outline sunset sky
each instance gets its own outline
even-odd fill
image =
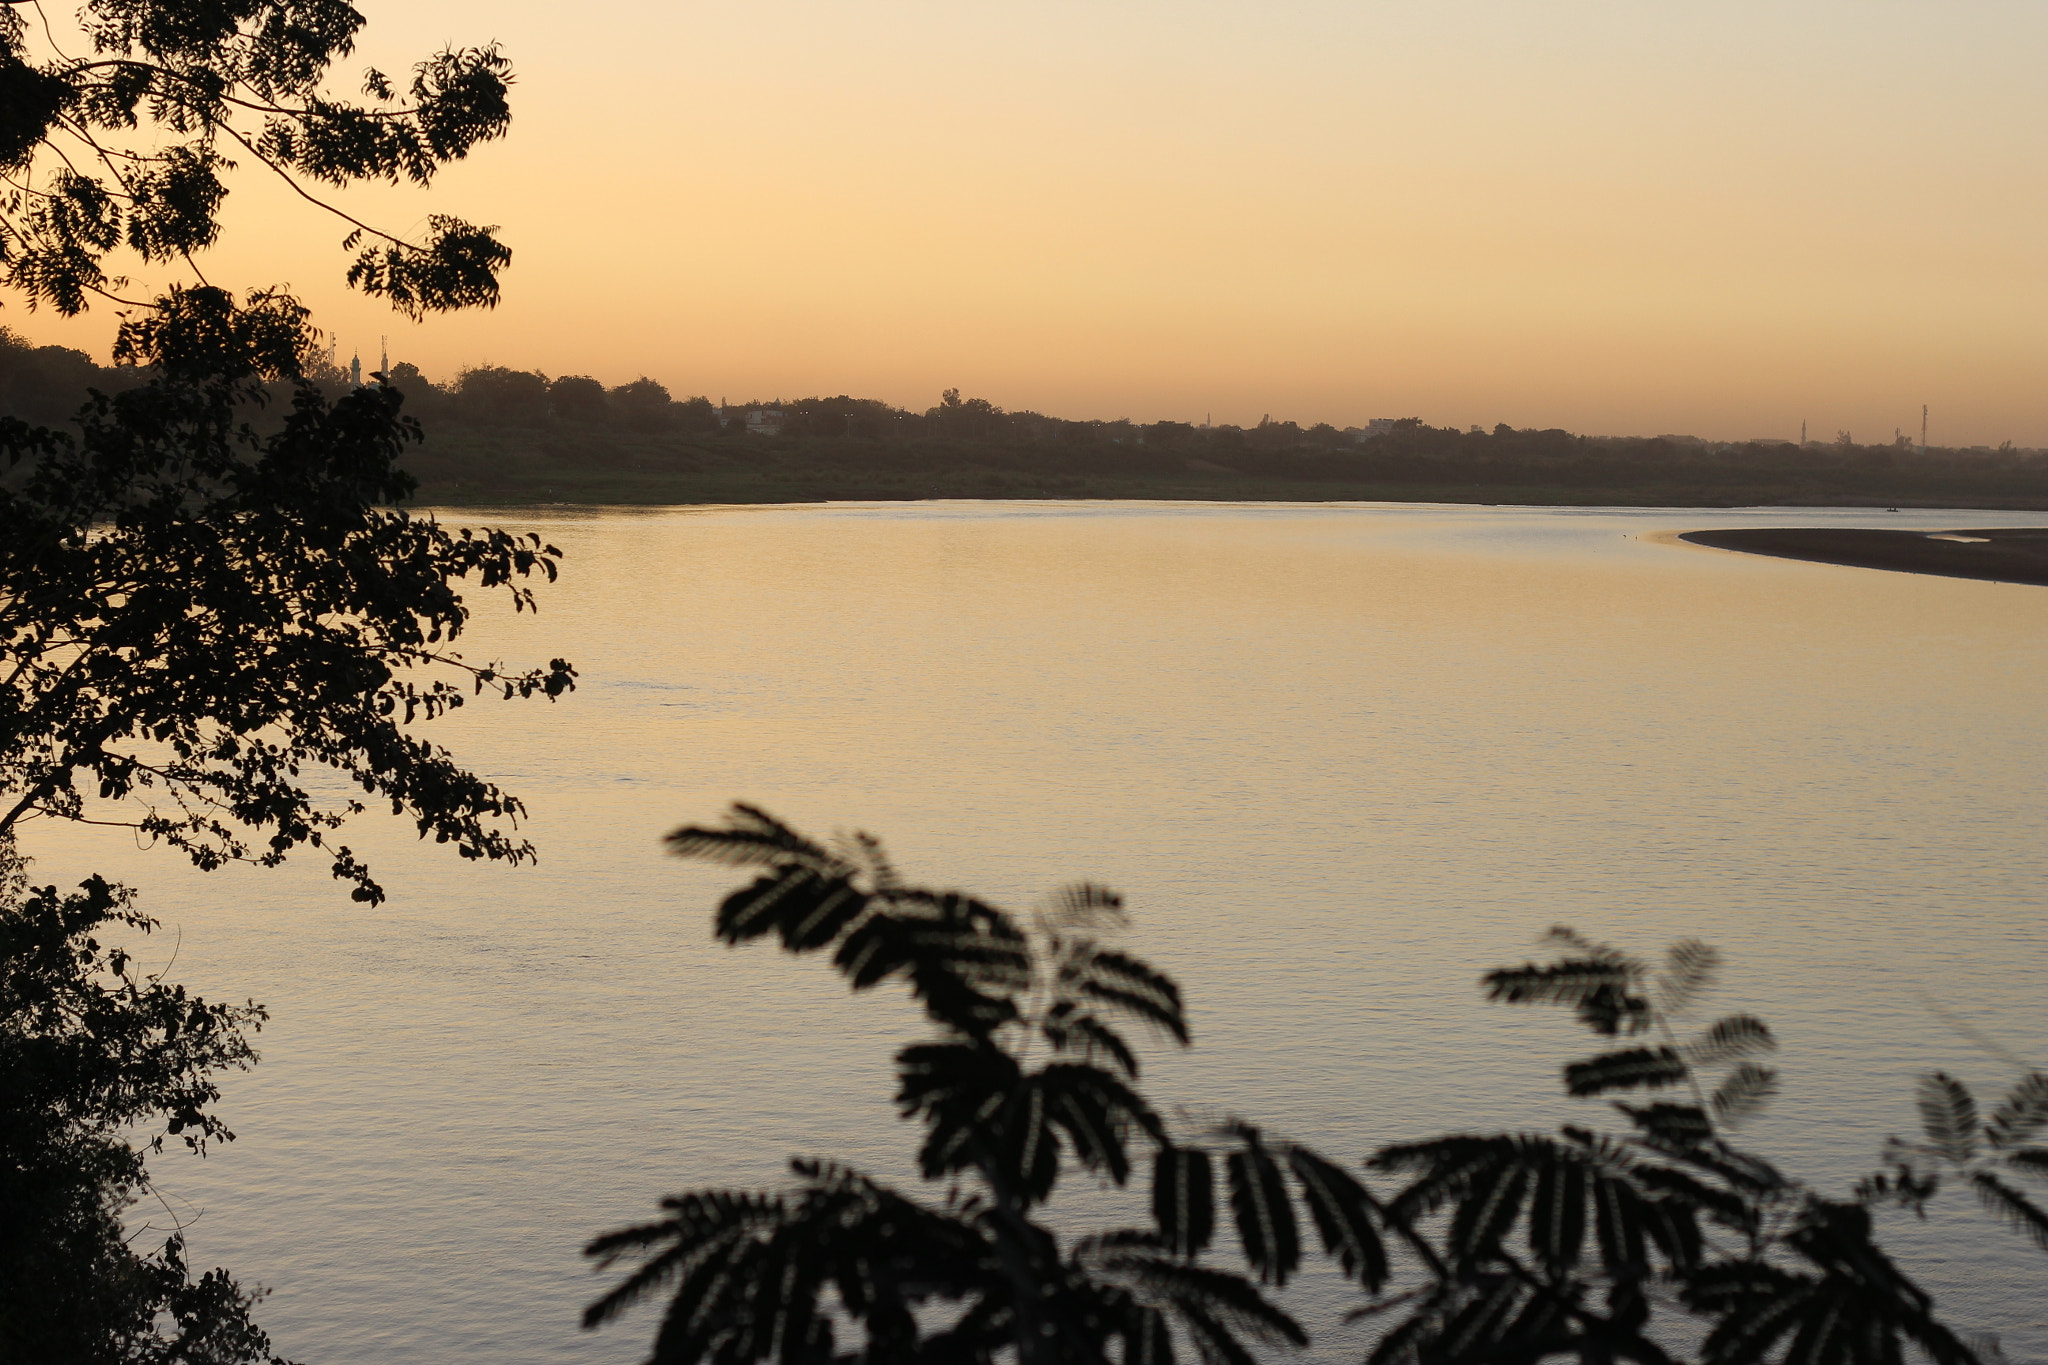
[[[849,392],[923,409],[945,388],[1070,417],[1358,423],[1372,417],[1733,438],[1915,433],[1926,402],[1936,443],[2048,443],[2048,3],[1919,3],[1264,0],[1033,0],[719,0],[567,6],[519,0],[357,0],[371,21],[343,89],[366,62],[399,70],[441,43],[500,40],[518,70],[514,130],[426,193],[376,190],[348,195],[351,210],[404,229],[438,210],[501,226],[516,255],[500,310],[412,324],[345,292],[339,228],[248,168],[234,182],[228,239],[204,264],[219,284],[292,284],[342,346],[375,357],[379,336],[437,380],[482,361],[622,382],[644,372],[682,393],[740,400]],[[0,320],[29,336],[105,353],[110,314],[67,325],[10,300]]]

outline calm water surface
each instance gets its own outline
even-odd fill
[[[1682,934],[1720,944],[1730,965],[1714,1008],[1758,1011],[1781,1033],[1785,1094],[1752,1134],[1761,1147],[1839,1191],[1912,1119],[1913,1076],[1940,1065],[1994,1090],[2012,1077],[1971,1031],[2048,1066],[2048,931],[2041,902],[2048,737],[2048,591],[1737,556],[1656,538],[1709,525],[2009,526],[2025,514],[1553,510],[1309,505],[935,504],[441,514],[455,524],[540,525],[569,558],[538,619],[485,612],[471,654],[574,659],[585,682],[566,702],[474,706],[434,728],[463,758],[527,798],[540,866],[479,869],[372,819],[350,841],[374,854],[391,902],[356,908],[317,865],[203,876],[100,835],[37,830],[40,880],[121,875],[176,932],[152,943],[196,989],[271,1006],[262,1067],[232,1082],[225,1111],[242,1138],[210,1159],[163,1158],[159,1178],[194,1226],[195,1256],[276,1287],[260,1316],[284,1352],[309,1364],[629,1362],[645,1351],[653,1314],[587,1335],[575,1314],[599,1288],[577,1255],[588,1235],[650,1215],[659,1195],[696,1185],[773,1183],[791,1153],[846,1155],[887,1176],[908,1171],[907,1133],[892,1118],[888,1056],[919,1024],[900,999],[847,999],[822,965],[711,944],[707,911],[729,877],[662,858],[659,835],[742,797],[819,831],[858,826],[883,835],[910,875],[1024,905],[1048,887],[1085,876],[1128,894],[1137,948],[1179,976],[1191,999],[1198,1047],[1148,1069],[1157,1096],[1200,1115],[1236,1111],[1343,1158],[1459,1125],[1534,1126],[1573,1116],[1555,1069],[1584,1045],[1565,1021],[1482,1004],[1474,980],[1560,921],[1649,951]],[[2048,1262],[1956,1199],[1949,1213],[1891,1234],[1957,1324],[2000,1331],[2014,1359],[2048,1360]],[[1352,1357],[1341,1292],[1312,1276],[1291,1304],[1319,1330],[1318,1359]]]

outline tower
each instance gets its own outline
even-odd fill
[[[1923,403],[1922,429],[1920,447],[1923,454],[1927,450],[1928,442],[1928,406]]]
[[[358,389],[362,388],[361,375],[361,363],[359,353],[352,355],[350,370],[350,380],[352,389]]]

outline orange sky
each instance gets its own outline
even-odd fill
[[[2037,1],[1675,4],[1637,0],[1260,0],[1002,0],[707,0],[572,7],[521,0],[357,0],[371,20],[358,60],[398,69],[443,41],[501,40],[518,68],[514,131],[428,192],[351,194],[350,208],[403,229],[436,210],[502,225],[516,255],[500,310],[413,325],[343,291],[339,230],[247,171],[236,179],[229,238],[205,265],[220,284],[293,284],[342,344],[374,356],[379,335],[437,380],[479,361],[622,381],[646,372],[679,393],[741,399],[847,392],[924,408],[945,388],[1063,415],[1256,422],[1262,413],[1347,425],[1375,416],[1630,433],[1831,437],[1886,441],[1930,403],[1936,443],[2048,445],[2048,6]],[[8,302],[7,326],[103,353],[110,316],[66,325]]]

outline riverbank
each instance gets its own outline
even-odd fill
[[[2048,512],[2048,466],[1964,457],[1879,464],[1812,450],[1566,441],[1555,450],[1517,448],[1509,439],[1469,437],[1470,447],[1404,451],[1389,441],[1366,448],[1239,451],[1229,463],[1141,444],[953,440],[879,441],[855,438],[637,433],[613,429],[482,427],[428,423],[428,442],[403,460],[421,481],[422,503],[663,505],[950,499],[1058,499],[1321,502],[1368,501],[1521,505],[1705,507],[1769,506],[1964,507]]]
[[[2035,585],[2048,586],[2048,526],[1937,532],[1839,528],[1783,528],[1712,530],[1683,533],[1678,539],[1712,548],[1846,566]]]

